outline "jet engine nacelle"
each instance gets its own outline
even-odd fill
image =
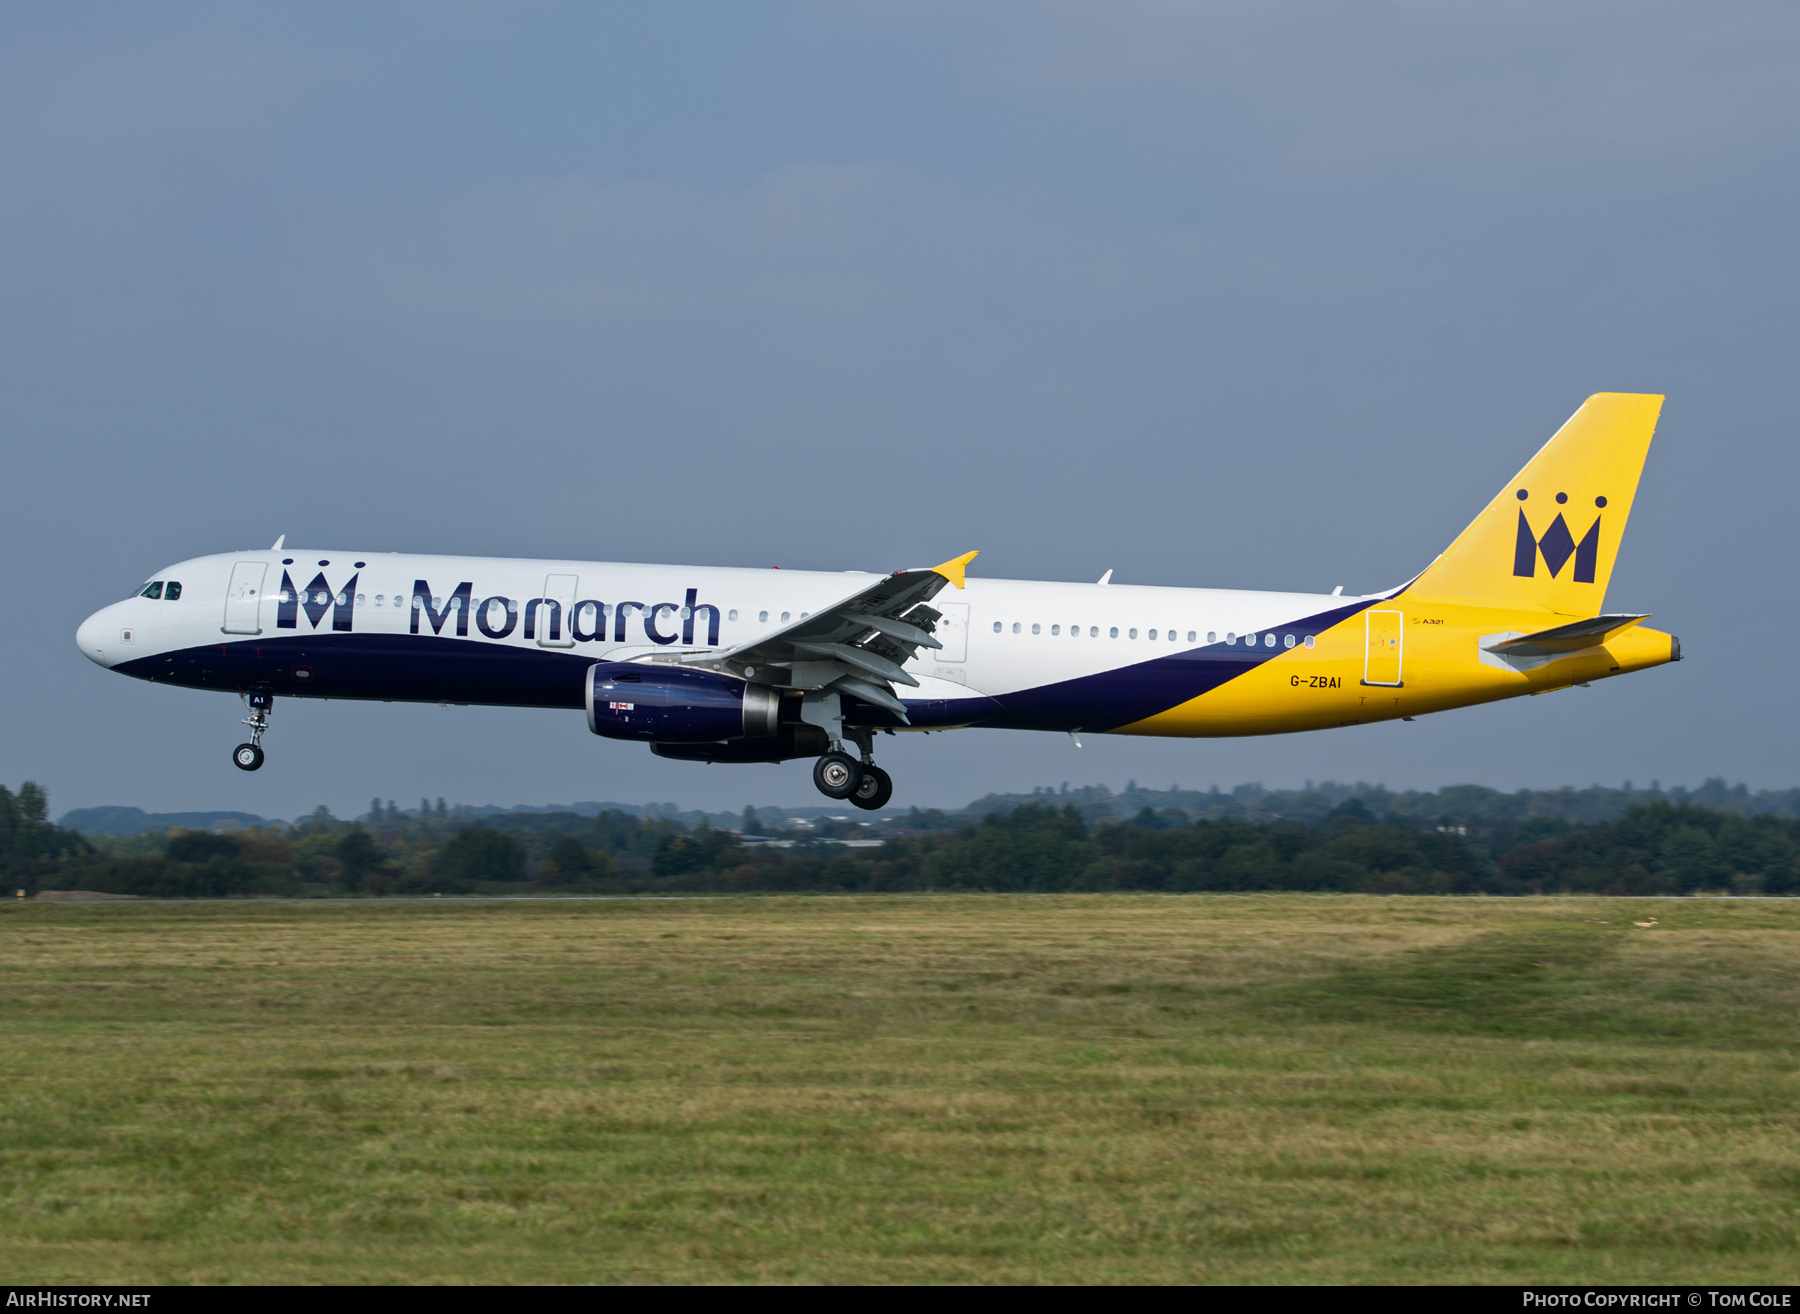
[[[706,671],[628,663],[599,663],[590,668],[586,682],[586,711],[591,732],[608,738],[666,743],[715,743],[720,741],[773,736],[779,731],[780,691]]]

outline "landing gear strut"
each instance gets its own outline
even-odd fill
[[[233,750],[232,759],[235,766],[244,771],[254,771],[260,768],[265,760],[265,754],[260,744],[261,739],[268,728],[270,715],[272,711],[272,695],[265,693],[243,694],[244,701],[252,714],[242,723],[250,727],[251,735],[249,742],[240,744]]]

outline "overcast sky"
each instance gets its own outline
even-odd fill
[[[10,4],[0,9],[0,541],[13,568],[0,781],[41,780],[57,812],[82,805],[360,812],[371,795],[503,803],[609,799],[716,807],[817,801],[806,768],[677,765],[588,735],[579,713],[282,703],[260,774],[233,770],[237,699],[125,681],[83,661],[72,643],[78,621],[172,560],[288,540],[290,546],[881,570],[977,549],[986,576],[1362,592],[1399,583],[1424,566],[1590,392],[1657,391],[1669,396],[1607,603],[1680,634],[1687,662],[1581,690],[1379,727],[1257,740],[1159,741],[981,732],[883,741],[900,807],[1069,781],[1195,786],[1363,779],[1399,787],[1732,781],[1793,786],[1796,347],[1800,8],[1784,3],[960,3],[582,6]]]

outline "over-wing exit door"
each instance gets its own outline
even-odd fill
[[[942,663],[960,663],[966,661],[966,655],[970,607],[965,603],[934,601],[931,605],[943,615],[938,623],[934,635],[943,646],[941,651],[932,654],[934,661]]]
[[[536,639],[539,646],[565,648],[574,647],[574,609],[579,577],[572,575],[551,574],[546,577],[543,596],[544,602],[536,626]]]

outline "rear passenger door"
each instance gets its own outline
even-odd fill
[[[1388,610],[1371,610],[1366,613],[1366,658],[1363,685],[1398,687],[1402,685],[1403,640],[1402,612]]]

